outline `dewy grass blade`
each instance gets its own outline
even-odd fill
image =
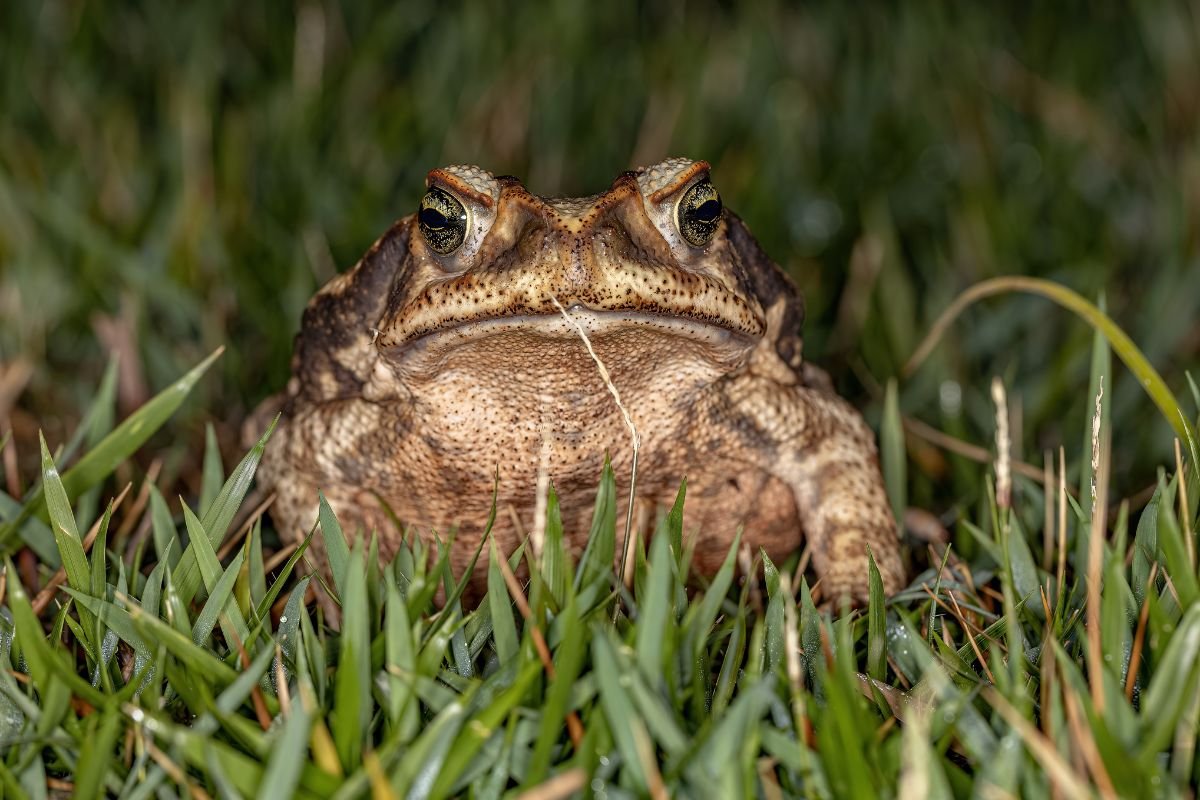
[[[740,545],[742,534],[739,530],[721,567],[701,600],[685,639],[689,657],[694,661],[698,658],[723,602],[733,581],[738,549]]]
[[[122,719],[120,713],[111,709],[100,715],[92,715],[89,719],[80,741],[80,757],[75,769],[74,782],[76,792],[73,796],[79,800],[87,800],[106,797],[104,776],[109,773],[113,764],[113,755],[117,739],[122,730]]]
[[[233,598],[234,585],[244,560],[244,553],[240,551],[234,559],[221,575],[193,624],[193,641],[200,647],[204,647],[209,639],[221,613]],[[239,641],[247,645],[248,630]],[[229,641],[230,648],[234,647],[234,641]]]
[[[167,564],[173,569],[177,564],[183,549],[178,539],[178,535],[170,512],[165,500],[157,487],[152,484],[149,489],[150,495],[150,508],[154,548],[161,562],[164,558]]]
[[[446,797],[455,789],[458,776],[464,772],[471,761],[497,729],[501,722],[513,711],[542,671],[542,665],[532,660],[527,662],[509,687],[494,697],[491,703],[474,715],[463,727],[446,756],[427,795],[434,800]],[[419,773],[413,790],[420,791],[425,783]]]

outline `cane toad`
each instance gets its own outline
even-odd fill
[[[825,375],[802,358],[803,299],[787,276],[764,254],[742,220],[724,208],[705,163],[675,159],[620,175],[606,192],[583,198],[541,198],[511,177],[497,177],[475,166],[451,166],[431,171],[418,212],[395,223],[351,270],[330,281],[308,304],[296,342],[287,391],[262,405],[254,424],[283,411],[259,470],[260,481],[279,494],[272,513],[285,538],[301,539],[315,522],[318,490],[322,490],[347,531],[377,529],[383,554],[390,557],[402,536],[380,502],[421,533],[458,531],[451,559],[457,571],[465,569],[484,529],[497,480],[499,513],[493,533],[506,553],[533,524],[539,471],[546,470],[559,496],[570,547],[584,547],[595,489],[606,453],[611,454],[621,499],[627,496],[631,463],[630,432],[579,330],[604,364],[641,438],[635,505],[638,520],[648,527],[655,507],[671,503],[683,476],[688,477],[686,528],[699,528],[693,565],[710,574],[721,564],[740,525],[747,543],[780,560],[807,539],[825,597],[866,600],[869,546],[889,594],[904,580],[896,529],[879,470],[873,434],[856,411],[834,393]],[[481,588],[486,574],[480,565],[472,581]]]

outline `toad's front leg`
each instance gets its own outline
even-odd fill
[[[762,449],[760,467],[792,488],[802,530],[811,548],[813,562],[825,598],[837,603],[847,596],[856,604],[866,604],[869,594],[868,547],[879,569],[886,594],[896,593],[905,580],[896,525],[883,482],[873,433],[853,407],[827,389],[803,385],[781,385],[770,380],[742,380],[725,387],[725,397],[744,417],[758,420],[759,434],[772,444]]]

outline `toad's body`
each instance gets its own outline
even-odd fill
[[[740,219],[722,209],[705,164],[679,159],[620,176],[606,193],[583,199],[539,199],[513,178],[496,178],[475,167],[435,169],[420,213],[397,222],[352,270],[331,281],[311,301],[305,313],[287,392],[262,408],[283,410],[259,474],[279,495],[272,512],[285,536],[299,539],[314,524],[318,489],[324,492],[345,528],[377,529],[386,556],[401,537],[379,501],[420,532],[457,530],[452,561],[464,570],[481,537],[498,475],[497,543],[508,553],[533,526],[539,471],[547,472],[560,498],[567,538],[577,551],[584,547],[594,492],[606,452],[611,455],[621,492],[627,491],[632,455],[629,430],[579,332],[584,330],[641,437],[635,511],[644,525],[652,523],[654,508],[671,502],[684,475],[688,480],[686,527],[699,529],[694,564],[709,573],[722,561],[740,525],[749,544],[780,560],[808,538],[826,597],[866,595],[868,545],[891,592],[903,579],[895,527],[880,477],[872,434],[860,418],[801,357],[802,298],[784,274],[763,254]]]

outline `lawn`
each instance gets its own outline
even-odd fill
[[[1200,572],[1196,426],[1200,401],[1200,12],[1189,6],[1047,5],[1005,13],[982,6],[863,10],[844,5],[548,3],[512,7],[387,4],[97,4],[16,0],[0,9],[0,550],[0,791],[5,796],[507,796],[1190,797],[1200,783]],[[345,624],[334,630],[307,596],[301,552],[283,548],[251,484],[263,443],[246,453],[236,433],[247,410],[286,380],[292,335],[307,297],[417,204],[428,168],[461,161],[520,176],[540,194],[591,194],[624,169],[676,154],[709,159],[719,191],[807,294],[806,349],[877,427],[892,504],[906,515],[910,587],[858,610],[822,607],[797,554],[781,565],[736,547],[717,576],[690,577],[686,486],[623,582],[612,567],[626,501],[602,473],[587,551],[567,553],[554,501],[541,553],[480,551],[490,590],[477,608],[464,607],[441,540],[415,535],[390,565],[325,512],[314,532],[335,561],[330,585]]]

